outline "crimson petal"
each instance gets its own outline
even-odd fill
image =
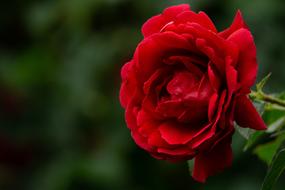
[[[217,31],[216,27],[215,26],[209,17],[203,12],[202,11],[197,14],[197,13],[191,11],[187,11],[182,13],[177,16],[177,23],[181,23],[194,22],[199,24],[205,28],[211,30],[211,31],[216,33]]]
[[[220,36],[226,39],[227,38],[233,33],[238,30],[242,28],[248,29],[248,27],[244,21],[241,13],[240,10],[238,10],[235,17],[233,22],[230,27],[223,31],[219,33]]]
[[[163,58],[167,57],[171,54],[175,52],[190,52],[193,48],[185,38],[173,32],[165,32],[163,33],[155,34],[143,40],[138,46],[136,50],[134,58],[136,66],[139,71],[136,73],[140,79],[144,82],[149,79],[149,78],[156,70],[162,66],[163,62]]]
[[[191,140],[196,133],[197,131],[198,130],[190,126],[182,125],[178,125],[177,123],[167,122],[166,122],[161,125],[160,124],[159,130],[161,134],[161,137],[168,143],[172,145],[179,144],[179,145],[184,144],[185,144]]]
[[[217,173],[230,166],[232,162],[232,153],[230,141],[225,141],[227,142],[221,142],[214,147],[210,152],[204,153],[199,154],[195,157],[194,168],[192,175],[194,179],[200,182],[205,182],[208,176],[211,176]]]
[[[264,122],[249,99],[245,96],[243,95],[236,98],[235,116],[235,120],[239,126],[247,128],[249,128],[257,130],[265,130],[266,128],[266,126]]]
[[[163,13],[159,15],[153,17],[148,20],[142,27],[142,32],[145,38],[155,33],[157,33],[168,23],[174,20],[177,15],[185,11],[190,11],[190,6],[187,4],[181,4],[181,5],[169,7],[170,8],[165,9]]]
[[[254,83],[256,78],[257,69],[256,50],[256,49],[253,38],[249,30],[245,29],[239,29],[239,30],[233,33],[228,39],[228,40],[233,42],[238,46],[240,51],[239,56],[238,62],[236,68],[237,66],[238,75],[238,79],[241,84],[242,87],[248,91],[247,88],[251,87]]]

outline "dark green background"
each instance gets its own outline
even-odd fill
[[[244,141],[236,134],[233,145],[235,154],[233,167],[218,175],[210,178],[205,185],[194,182],[189,175],[186,162],[176,164],[155,160],[135,145],[124,122],[124,113],[118,102],[118,93],[120,85],[120,67],[130,59],[137,44],[142,38],[140,27],[150,17],[157,14],[170,5],[189,2],[195,11],[203,10],[211,17],[219,30],[229,27],[237,9],[241,10],[256,40],[259,64],[258,80],[271,71],[272,76],[267,86],[267,92],[279,92],[285,88],[285,0],[194,0],[190,1],[176,0],[169,1],[155,0],[58,0],[51,1],[11,0],[0,2],[0,190],[115,190],[120,189],[143,190],[178,190],[182,189],[229,190],[258,190],[266,173],[266,165],[249,152],[242,152]],[[277,189],[284,189],[283,177],[278,184]]]

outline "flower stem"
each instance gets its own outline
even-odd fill
[[[263,99],[263,101],[273,104],[279,105],[280,106],[285,107],[285,101],[283,101],[279,99],[269,95],[264,94]]]
[[[271,95],[266,94],[262,92],[258,92],[252,91],[250,95],[250,96],[252,99],[268,103],[277,105],[282,107],[285,108],[285,101],[282,100]]]

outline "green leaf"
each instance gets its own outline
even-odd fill
[[[260,145],[256,148],[255,148],[254,152],[261,160],[265,162],[269,165],[271,162],[274,156],[278,150],[282,143],[285,139],[285,135],[283,132],[283,134],[279,136],[274,140],[265,144]]]
[[[239,127],[238,125],[235,125],[235,129],[238,131],[241,136],[247,140],[249,140],[249,138],[255,131],[255,130],[248,128]]]
[[[263,131],[257,131],[251,135],[246,143],[246,144],[243,149],[243,151],[247,151],[248,149],[257,144],[258,141],[264,136],[265,132]]]
[[[285,124],[285,116],[284,116],[280,118],[276,120],[276,121],[269,125],[267,130],[265,131],[268,133],[272,133],[278,130],[284,126]]]
[[[280,175],[281,175],[285,168],[285,149],[282,149],[276,156],[273,161],[269,168],[266,176],[262,185],[261,190],[271,190],[277,181]]]
[[[280,143],[278,142],[272,141],[274,142],[265,143],[267,144],[259,145],[254,151],[254,153],[258,156],[260,160],[264,161],[267,165],[271,165],[270,164],[274,156],[280,145]]]
[[[237,128],[237,131],[241,133],[244,136],[248,138],[248,140],[245,145],[243,150],[245,151],[251,148],[259,143],[266,135],[268,136],[273,133],[274,133],[282,128],[285,124],[285,111],[281,110],[280,109],[275,107],[274,105],[268,104],[265,105],[257,102],[255,102],[255,107],[262,112],[259,112],[262,116],[264,120],[268,127],[269,128],[265,131],[257,131],[252,134],[248,136],[248,133],[243,129]],[[280,94],[278,97],[281,96]]]
[[[194,159],[189,160],[187,161],[189,172],[192,173],[194,168]]]
[[[268,104],[267,106],[266,104],[265,110],[262,116],[264,120],[267,124],[271,124],[276,121],[280,118],[284,116],[285,116],[285,110],[278,109],[275,105],[272,105]]]
[[[270,77],[271,75],[271,73],[270,73],[262,79],[256,86],[257,90],[257,92],[262,92],[263,88]]]
[[[263,102],[259,102],[253,101],[255,107],[259,114],[262,115],[264,113],[265,109],[266,105],[265,107],[266,104]]]
[[[279,94],[278,97],[279,99],[284,100],[285,100],[285,92],[283,92]]]

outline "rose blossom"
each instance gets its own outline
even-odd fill
[[[122,83],[120,91],[120,103],[126,109],[125,114],[126,123],[136,144],[151,154],[154,158],[175,161],[187,160],[195,158],[193,173],[193,178],[203,183],[207,177],[231,165],[232,159],[231,141],[234,130],[234,121],[241,126],[258,130],[265,130],[266,126],[247,96],[250,91],[250,87],[254,84],[257,72],[256,49],[253,38],[239,11],[237,13],[231,27],[219,33],[211,20],[204,12],[196,13],[190,10],[189,5],[183,4],[165,9],[162,14],[152,17],[143,25],[142,30],[144,38],[137,47],[132,60],[125,64],[121,71]]]

